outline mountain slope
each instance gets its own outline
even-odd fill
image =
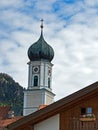
[[[3,73],[0,73],[0,103],[1,107],[3,105],[9,105],[13,107],[11,108],[15,111],[15,115],[20,115],[22,113],[23,107],[23,90],[24,90],[22,86],[19,85],[19,83],[15,82],[12,77],[7,74]]]

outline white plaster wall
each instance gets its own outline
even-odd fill
[[[37,90],[33,91],[35,90],[31,91],[26,91],[24,94],[24,107],[30,107],[34,106],[32,107],[37,107],[41,104],[43,104],[42,95],[43,95],[43,91]]]
[[[39,123],[34,126],[34,130],[59,130],[59,114],[56,115],[43,121]]]
[[[46,98],[45,103],[46,104],[50,104],[54,102],[54,96],[49,93],[46,93],[45,96],[45,100]]]
[[[41,63],[40,70],[40,87],[43,86],[44,86],[44,65],[45,64]]]
[[[45,77],[44,75],[45,79],[45,86],[48,87],[48,64],[46,62],[45,67]]]
[[[25,116],[26,116],[38,110],[38,108],[26,108],[28,109],[24,109],[23,114]]]
[[[38,89],[40,90],[35,90],[37,89],[33,90],[35,89],[32,90],[24,91],[24,107],[22,108],[24,108],[23,112],[24,116],[36,111],[37,109],[38,111],[39,105],[43,104],[47,105],[53,103],[54,99],[53,101],[54,97],[54,94],[53,96],[50,92],[49,94],[48,91],[42,90]]]

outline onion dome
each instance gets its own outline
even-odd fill
[[[52,47],[44,40],[43,33],[43,23],[41,25],[41,34],[39,40],[30,46],[28,50],[28,56],[30,60],[31,61],[32,61],[47,60],[51,62],[54,56],[54,51]],[[41,21],[43,22],[43,20]]]

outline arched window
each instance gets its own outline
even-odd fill
[[[38,86],[38,76],[36,76],[38,75],[34,76],[34,86]]]
[[[48,79],[48,88],[50,88],[50,76]]]

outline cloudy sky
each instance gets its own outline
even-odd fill
[[[53,71],[53,80],[52,85],[53,91],[56,95],[55,100],[57,100],[95,82],[98,80],[98,0],[0,0],[0,72],[9,74],[17,82],[22,86],[27,88],[28,84],[28,67],[27,63],[29,60],[27,55],[27,51],[30,45],[38,40],[40,33],[40,19],[44,18],[44,37],[47,42],[53,47],[55,52],[55,56],[52,62],[54,64]]]

